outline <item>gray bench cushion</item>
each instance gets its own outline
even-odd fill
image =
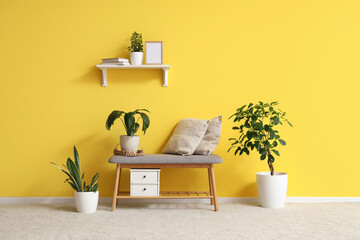
[[[129,157],[114,155],[109,159],[109,163],[122,164],[205,164],[218,163],[222,163],[221,157],[217,155],[207,155],[209,156],[201,155],[194,155],[186,156],[167,154],[149,154],[139,157]]]

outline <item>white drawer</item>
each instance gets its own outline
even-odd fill
[[[135,169],[131,169],[131,176],[130,183],[144,184],[151,183],[158,183],[159,181],[159,170],[145,170]]]
[[[159,185],[157,184],[131,184],[130,195],[133,196],[159,196]]]

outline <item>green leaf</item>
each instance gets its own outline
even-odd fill
[[[264,128],[266,132],[270,132],[270,127],[267,123],[265,126],[264,124]]]
[[[253,103],[250,103],[248,106],[248,108],[252,107],[253,105]]]
[[[270,139],[274,139],[276,136],[273,130],[272,132],[271,130],[270,135]]]
[[[277,116],[274,120],[274,124],[277,125],[280,123],[280,120]]]
[[[270,154],[269,156],[268,154],[268,159],[270,162],[274,162],[275,160],[275,158]]]
[[[137,123],[135,123],[134,130],[133,129],[134,134],[137,132],[140,125]]]
[[[262,123],[256,123],[254,126],[254,130],[258,130],[259,131],[263,130],[263,126]]]
[[[93,177],[92,181],[91,182],[90,186],[92,186],[97,183],[98,177],[99,177],[99,173],[96,173]]]
[[[134,116],[134,112],[127,112],[129,113],[125,113],[124,118],[124,122],[126,127],[127,135],[129,136],[133,136],[134,134],[135,120]]]
[[[69,170],[70,175],[72,176],[75,181],[74,183],[77,185],[80,190],[81,193],[82,189],[82,186],[81,181],[80,174],[74,162],[69,158],[68,157],[66,164]]]
[[[52,162],[50,162],[50,163],[58,168],[69,177],[70,181],[72,181],[74,185],[77,188],[74,190],[81,191],[81,186],[79,189],[79,187],[76,183],[76,181],[73,176],[71,176],[69,172],[65,171],[64,169],[60,167],[56,164]],[[65,182],[68,182],[68,180],[65,180]]]
[[[262,154],[266,154],[267,152],[265,148],[260,148],[259,153]]]
[[[144,133],[145,135],[146,133],[147,128],[150,126],[150,120],[147,114],[146,113],[138,112],[142,118],[143,125],[142,130]],[[141,110],[149,112],[149,111],[145,109],[141,109]]]
[[[286,120],[288,124],[292,127],[294,126],[287,120]]]
[[[118,111],[116,110],[111,113],[110,114],[108,117],[107,121],[106,122],[106,129],[109,130],[110,130],[111,126],[113,125],[115,120],[118,118],[120,118],[123,113],[124,115],[124,112],[122,111]]]
[[[247,147],[245,147],[242,149],[248,156],[250,152],[249,151]]]
[[[265,141],[263,141],[263,143],[265,146],[269,146],[270,144],[271,143],[267,140]]]
[[[266,158],[266,154],[262,154],[260,157],[260,160],[264,160]]]
[[[69,181],[67,181],[68,183],[74,190],[79,192],[79,190],[76,186],[76,185]]]
[[[286,142],[284,140],[280,139],[278,139],[279,143],[284,146],[286,145]]]
[[[247,105],[243,105],[243,106],[237,109],[237,112],[242,112],[242,111],[246,106]]]
[[[235,146],[231,146],[227,151],[228,152]]]
[[[234,154],[236,157],[236,155],[241,149],[241,147],[238,147],[235,152]]]
[[[273,146],[276,147],[278,145],[276,139],[273,143]]]
[[[75,164],[79,172],[81,172],[80,163],[79,155],[77,150],[75,146],[74,145],[73,150]]]
[[[239,127],[232,127],[233,130],[239,130]]]
[[[251,140],[252,136],[252,132],[248,131],[246,135],[249,140]]]
[[[280,156],[280,154],[277,150],[273,149],[271,150],[278,156]]]

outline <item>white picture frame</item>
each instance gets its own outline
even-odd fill
[[[161,41],[145,41],[145,64],[163,64],[163,42]]]

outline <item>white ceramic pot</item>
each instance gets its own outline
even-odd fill
[[[130,57],[131,65],[142,65],[143,61],[143,52],[130,52]]]
[[[271,175],[270,172],[260,172],[256,174],[257,187],[258,193],[259,203],[262,207],[269,208],[280,208],[284,207],[286,198],[288,174],[281,172],[275,172],[274,175]]]
[[[121,135],[120,138],[120,142],[121,150],[128,152],[131,152],[136,153],[139,147],[139,144],[140,136],[133,136]]]
[[[99,191],[95,192],[79,192],[75,191],[75,202],[76,208],[79,213],[92,213],[96,212],[96,211],[98,204],[99,195]]]

